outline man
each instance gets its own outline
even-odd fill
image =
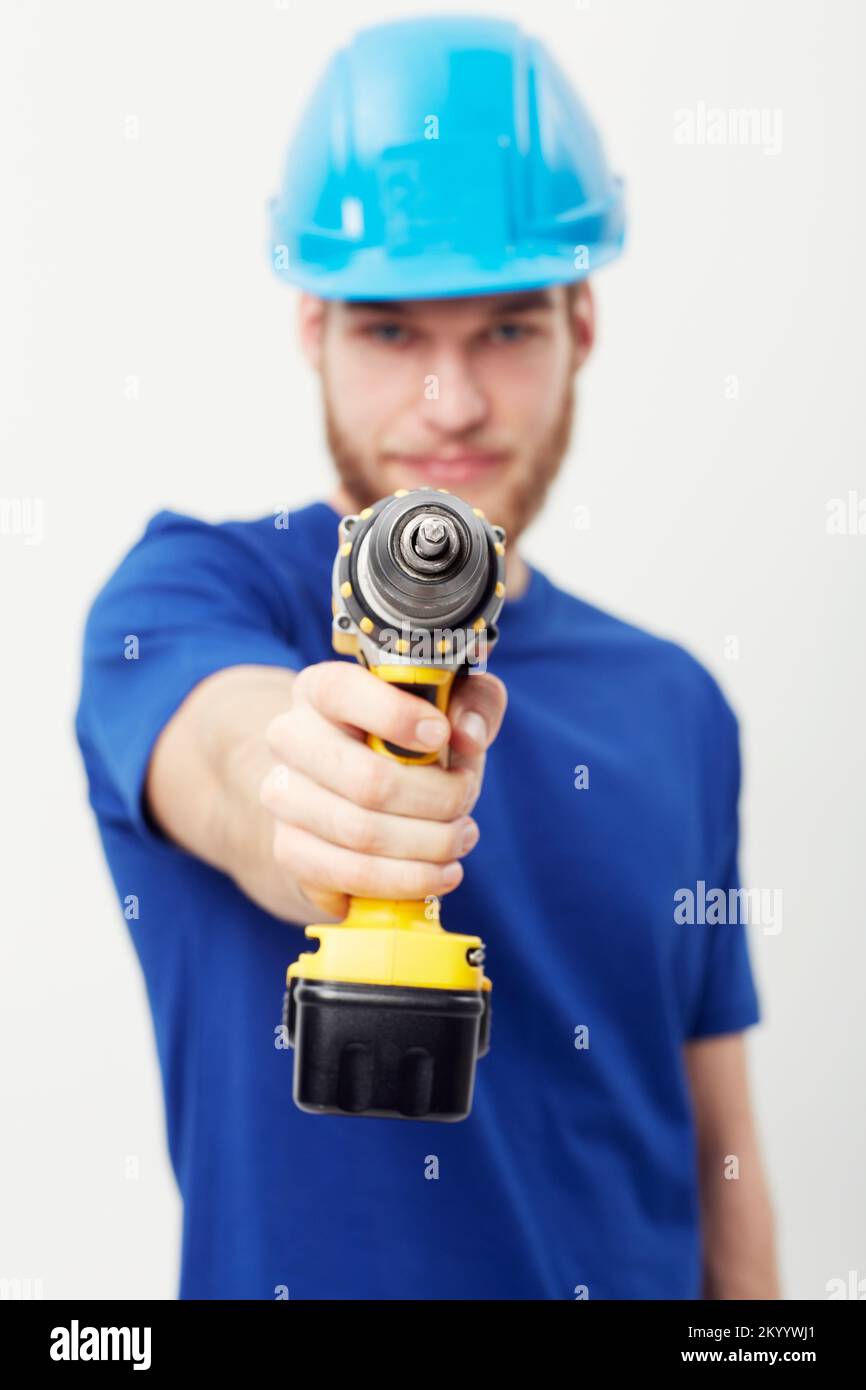
[[[618,253],[623,241],[622,197],[583,108],[544,48],[506,23],[453,17],[386,25],[361,34],[331,62],[303,117],[273,211],[276,268],[299,287],[302,347],[321,380],[328,441],[341,480],[334,493],[288,517],[217,525],[161,512],[98,596],[88,620],[78,732],[105,850],[147,980],[165,1089],[170,1153],[185,1204],[181,1296],[202,1298],[753,1298],[777,1296],[770,1211],[748,1097],[743,1032],[760,1017],[742,926],[680,923],[675,913],[682,889],[737,887],[737,725],[715,682],[689,655],[561,592],[514,544],[542,504],[571,436],[574,379],[593,347],[595,311],[587,273]],[[291,1055],[273,1044],[286,966],[303,946],[302,925],[343,920],[349,895],[415,899],[439,895],[447,929],[483,935],[494,993],[491,1051],[479,1064],[472,1115],[459,1125],[309,1115],[291,1104]],[[460,683],[447,718],[331,651],[330,575],[338,518],[398,489],[431,486],[455,491],[508,531],[507,592],[491,669]],[[369,732],[406,748],[449,750],[439,766],[402,766],[366,746]]]

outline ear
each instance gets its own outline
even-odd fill
[[[593,348],[596,332],[596,320],[594,298],[589,281],[585,278],[576,285],[570,309],[572,332],[574,347],[574,370],[578,371],[584,364]]]
[[[325,300],[304,291],[300,294],[298,302],[298,331],[301,348],[308,362],[316,371],[320,369],[322,354],[327,305]]]

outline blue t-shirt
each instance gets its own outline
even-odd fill
[[[294,1053],[275,1046],[287,965],[304,949],[303,930],[257,908],[228,877],[170,844],[149,822],[141,802],[146,766],[156,737],[194,685],[219,668],[252,663],[296,668],[332,658],[330,580],[339,516],[327,503],[317,502],[291,513],[287,530],[270,518],[216,525],[167,511],[157,515],[96,598],[86,626],[82,695],[75,723],[102,841],[121,905],[139,902],[124,914],[144,971],[164,1084],[168,1145],[184,1206],[180,1297],[267,1299],[536,1299],[611,1298],[699,1299],[701,1258],[695,1140],[682,1052],[684,1040],[745,1029],[760,1018],[743,925],[676,921],[677,890],[737,887],[738,735],[736,721],[712,677],[687,653],[566,594],[532,566],[526,592],[505,604],[490,668],[507,683],[509,704],[474,814],[482,831],[459,888],[442,901],[445,928],[483,936],[493,990],[491,1051],[478,1063],[473,1113],[459,1124],[309,1115],[290,1099]]]

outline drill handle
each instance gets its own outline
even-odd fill
[[[443,713],[447,714],[456,672],[448,668],[426,666],[378,665],[369,668],[374,675],[403,690],[427,700]],[[435,752],[419,752],[401,747],[370,733],[367,738],[368,746],[388,757],[406,764],[429,764],[437,761],[439,754]]]

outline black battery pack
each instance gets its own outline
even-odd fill
[[[295,1054],[293,1100],[302,1109],[312,1113],[454,1122],[466,1118],[471,1111],[476,1059],[488,1052],[490,1033],[490,991],[460,991],[292,978],[284,1000],[284,1023]]]

